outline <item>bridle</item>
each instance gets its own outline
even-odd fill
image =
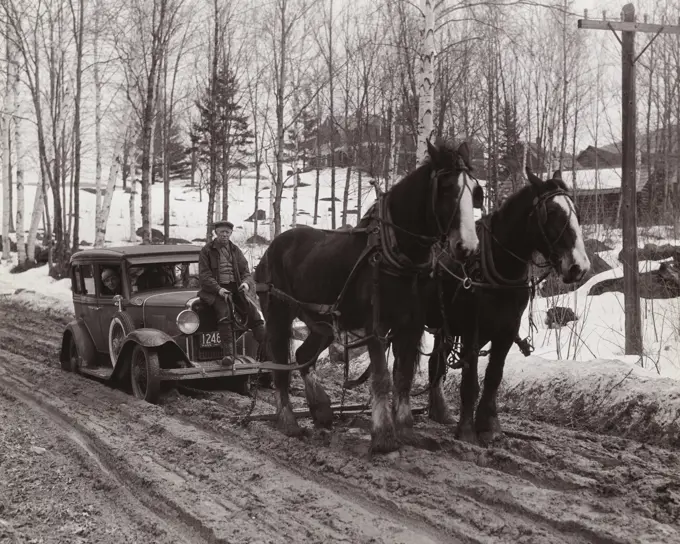
[[[556,189],[534,197],[533,202],[533,208],[529,217],[536,216],[537,224],[539,231],[544,242],[548,249],[548,260],[554,268],[558,263],[558,255],[555,249],[556,243],[561,239],[570,223],[571,216],[575,213],[575,204],[570,194],[566,191],[562,189]],[[565,223],[559,235],[552,241],[548,238],[545,228],[547,221],[547,211],[546,206],[547,202],[558,196],[565,196],[572,204],[569,208],[569,214]],[[541,266],[534,262],[532,257],[531,262],[537,266]]]
[[[433,241],[438,241],[445,242],[451,229],[454,220],[457,214],[460,216],[460,205],[465,190],[471,190],[469,184],[469,176],[470,168],[459,155],[457,165],[459,174],[464,176],[465,181],[464,185],[459,192],[452,212],[449,218],[448,224],[444,228],[440,220],[436,207],[438,197],[439,183],[440,178],[450,175],[454,172],[447,170],[433,170],[431,174],[432,185],[431,190],[431,212],[434,219],[438,234]]]

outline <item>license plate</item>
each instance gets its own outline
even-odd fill
[[[221,345],[221,341],[219,332],[216,331],[208,333],[201,333],[200,338],[200,348],[209,347],[215,347]]]

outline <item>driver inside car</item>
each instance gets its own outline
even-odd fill
[[[102,294],[108,296],[112,296],[121,294],[121,284],[120,277],[115,269],[111,268],[105,268],[101,275],[103,286]]]

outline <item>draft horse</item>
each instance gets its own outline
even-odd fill
[[[451,336],[462,337],[460,357],[463,372],[460,387],[460,416],[455,435],[463,441],[489,443],[502,432],[497,413],[496,400],[507,354],[518,333],[522,316],[529,300],[531,288],[529,277],[532,256],[538,251],[566,284],[579,281],[590,268],[576,209],[559,170],[554,173],[552,179],[544,181],[527,169],[529,184],[508,198],[500,208],[477,222],[477,230],[480,241],[479,250],[462,265],[450,259],[441,259],[437,277],[426,287],[427,325],[437,330],[433,352],[429,359],[429,418],[441,423],[453,423],[442,393],[442,383],[451,346]],[[491,345],[482,394],[475,414],[475,405],[479,394],[478,371],[478,351],[490,341]]]
[[[314,368],[318,355],[332,343],[336,332],[363,329],[374,373],[371,385],[372,397],[371,451],[385,453],[398,449],[397,429],[414,425],[408,400],[412,378],[407,367],[414,369],[424,325],[419,292],[432,268],[431,250],[434,243],[443,240],[454,255],[462,259],[477,249],[478,241],[475,229],[471,193],[468,189],[469,149],[465,142],[455,149],[447,145],[435,146],[428,141],[428,160],[380,196],[354,229],[332,231],[303,226],[283,232],[272,241],[255,270],[254,277],[257,283],[261,306],[267,325],[268,351],[274,363],[288,364],[292,322],[297,317],[307,325],[309,334],[294,355],[305,384],[306,398],[315,426],[331,428],[333,416],[329,397],[317,379]],[[274,371],[274,379],[278,426],[290,437],[302,432],[294,417],[289,397],[290,372]],[[403,360],[403,376],[395,386],[392,415],[388,406],[391,383],[385,355],[385,344],[388,333],[393,337],[394,350]]]

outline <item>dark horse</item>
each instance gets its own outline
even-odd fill
[[[529,184],[514,194],[496,211],[478,221],[479,251],[470,257],[465,267],[473,284],[467,289],[462,285],[463,270],[458,263],[442,261],[441,285],[434,279],[427,288],[427,325],[437,330],[434,349],[429,361],[429,417],[439,423],[452,423],[442,392],[442,380],[451,345],[445,338],[445,332],[462,338],[461,359],[463,366],[460,388],[461,402],[460,416],[456,436],[464,441],[488,443],[501,433],[496,404],[497,391],[502,379],[506,356],[518,333],[522,316],[530,297],[529,268],[534,252],[539,251],[566,284],[580,280],[590,267],[574,205],[559,172],[555,172],[552,179],[544,182],[527,169]],[[474,416],[479,390],[477,365],[479,348],[491,341],[491,346],[482,395]]]
[[[364,329],[372,366],[375,370],[372,382],[372,415],[371,452],[389,452],[398,448],[395,426],[411,427],[413,422],[408,400],[412,378],[408,373],[408,363],[414,369],[424,325],[419,289],[432,266],[431,249],[435,242],[445,239],[450,250],[462,259],[478,248],[478,240],[474,225],[471,191],[466,189],[469,164],[469,150],[465,142],[456,150],[447,146],[436,147],[428,142],[429,160],[381,195],[354,229],[333,231],[300,227],[283,232],[272,241],[255,270],[262,310],[267,324],[268,349],[274,363],[288,364],[292,322],[297,317],[306,324],[310,332],[295,354],[305,385],[306,399],[315,425],[329,428],[333,424],[330,400],[311,369],[320,353],[332,343],[336,331]],[[293,415],[288,392],[291,372],[277,371],[274,375],[279,426],[291,437],[302,433]],[[391,382],[387,367],[384,343],[389,332],[393,336],[394,350],[402,357],[404,376],[396,385],[392,416],[388,404]]]
[[[506,356],[517,336],[522,316],[530,298],[529,268],[535,251],[542,253],[566,284],[580,280],[590,267],[575,209],[559,171],[555,172],[552,179],[545,182],[526,169],[530,184],[511,196],[499,209],[477,222],[477,231],[480,242],[479,251],[471,255],[463,267],[443,252],[438,255],[438,272],[423,290],[427,327],[436,331],[433,351],[429,361],[429,418],[441,423],[453,423],[443,396],[442,383],[448,358],[453,346],[452,337],[458,336],[462,338],[460,358],[463,365],[461,387],[461,412],[456,436],[464,441],[489,443],[501,431],[496,406],[497,390],[501,382]],[[477,367],[479,348],[491,341],[491,347],[483,392],[473,425],[473,417],[479,391]],[[395,351],[395,381],[414,375],[408,361],[404,373],[401,362]],[[347,383],[349,388],[366,380],[372,371],[371,366],[358,378]]]

